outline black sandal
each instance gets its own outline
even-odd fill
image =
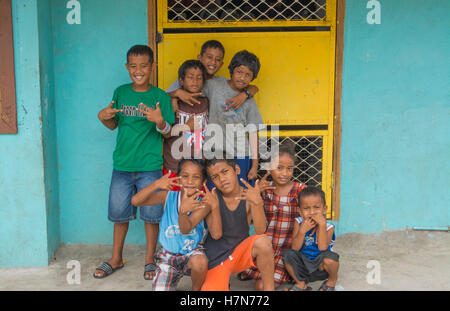
[[[107,262],[105,262],[95,269],[104,272],[102,276],[99,276],[95,275],[95,271],[93,274],[93,277],[97,279],[101,279],[106,277],[110,275],[116,271],[124,267],[124,261],[122,265],[116,268],[112,268],[112,266]]]
[[[153,280],[154,276],[152,277],[146,277],[146,273],[151,272],[155,272],[158,268],[158,266],[154,263],[149,263],[144,266],[144,272],[143,276],[145,280]]]
[[[307,287],[303,289],[298,287],[294,285],[293,285],[286,291],[312,291],[312,288],[309,286],[307,286]]]
[[[325,280],[320,287],[319,290],[320,292],[320,290],[325,291],[335,291],[335,287],[331,287],[326,285],[326,282],[329,280]]]

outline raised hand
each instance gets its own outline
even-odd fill
[[[181,214],[185,214],[201,209],[205,208],[205,207],[202,201],[197,200],[197,199],[202,193],[203,192],[197,189],[192,195],[188,195],[186,191],[183,191],[180,207],[180,212]]]
[[[148,121],[158,124],[160,124],[164,122],[164,117],[163,119],[162,114],[159,106],[159,102],[157,103],[156,104],[156,108],[154,109],[149,108],[149,107],[142,103],[140,103],[140,107],[144,107],[144,109],[138,108],[136,109],[140,112],[146,117]]]
[[[237,200],[245,200],[249,202],[254,205],[262,205],[263,201],[260,193],[261,191],[259,185],[259,180],[256,180],[255,185],[253,188],[248,182],[246,182],[243,178],[239,179],[242,181],[247,188],[248,189],[242,189],[240,193],[239,197],[236,197]]]
[[[192,106],[194,106],[194,104],[201,104],[201,102],[195,97],[201,96],[203,92],[191,93],[181,89],[179,89],[177,93],[177,97],[183,102],[188,104]]]
[[[225,111],[227,111],[230,109],[236,110],[248,99],[247,95],[243,92],[242,92],[237,95],[229,99],[224,103],[226,106]]]
[[[300,230],[304,235],[316,226],[316,222],[312,219],[311,218],[307,218],[305,219],[304,219],[300,226]]]
[[[259,185],[261,192],[265,191],[266,190],[275,190],[276,188],[276,187],[271,185],[270,183],[271,182],[267,180],[267,176],[268,177],[270,173],[268,170],[267,172],[260,181],[259,184]]]
[[[114,103],[114,101],[111,101],[111,102],[107,107],[103,109],[99,112],[98,117],[101,121],[104,121],[109,120],[115,117],[115,116],[118,112],[122,112],[122,109],[118,109],[112,108],[112,106]]]
[[[312,215],[311,218],[314,221],[320,226],[326,226],[326,218],[323,214],[319,213],[319,214]]]
[[[158,189],[167,190],[172,190],[174,186],[178,186],[180,185],[176,182],[182,178],[177,176],[173,177],[168,177],[171,175],[171,171],[169,170],[168,174],[167,174],[163,176],[159,179],[157,181]]]
[[[210,192],[205,182],[204,184],[205,193],[202,200],[203,204],[210,207],[211,209],[215,208],[219,206],[219,201],[217,195],[215,186]]]

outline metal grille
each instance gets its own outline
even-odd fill
[[[257,0],[213,0],[209,1],[205,0],[168,0],[168,22],[192,21],[199,22],[226,22],[249,21],[314,21],[326,19],[326,0],[267,0],[263,1]]]
[[[309,186],[315,186],[322,187],[323,148],[323,136],[291,136],[289,137],[279,137],[277,144],[285,144],[287,143],[293,145],[297,161],[294,168],[293,179]],[[271,150],[272,143],[277,141],[272,139],[260,139],[261,149],[259,150],[267,150],[267,153],[260,155],[260,168],[265,161],[261,159],[267,158]],[[260,169],[259,172],[258,178],[262,178],[266,172],[266,171]],[[270,175],[268,179],[270,181]]]

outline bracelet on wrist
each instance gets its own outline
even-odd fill
[[[156,126],[156,130],[163,135],[169,133],[170,131],[171,126],[166,122],[168,121],[164,121],[165,123],[165,125],[163,129],[162,130],[157,127],[159,126]]]
[[[250,93],[249,94],[248,90],[244,90],[243,92],[247,95],[247,99],[251,98],[252,97]]]

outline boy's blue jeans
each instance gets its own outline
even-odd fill
[[[162,177],[162,170],[142,172],[128,172],[113,170],[111,181],[109,197],[108,218],[111,221],[117,223],[124,223],[136,219],[137,208],[131,204],[131,200],[132,196],[145,187]],[[163,204],[155,204],[157,205],[144,206],[140,207],[140,218],[145,222],[153,224],[157,224],[159,223],[163,213]]]

